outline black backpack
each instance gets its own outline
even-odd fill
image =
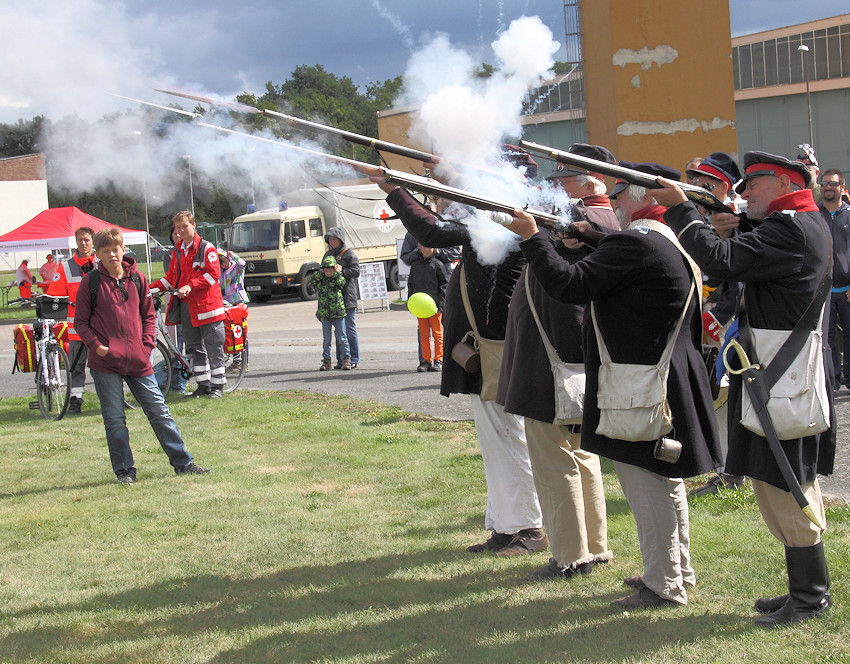
[[[101,277],[99,270],[92,270],[89,275],[90,309],[90,315],[93,315],[96,307]],[[143,298],[142,293],[142,283],[138,272],[133,272],[130,276],[138,291],[140,304]]]

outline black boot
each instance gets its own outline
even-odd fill
[[[816,545],[809,547],[786,547],[786,559],[789,593],[788,599],[782,607],[771,613],[755,620],[756,627],[773,628],[792,625],[814,617],[820,617],[832,606],[829,591],[830,581],[822,541]]]
[[[772,613],[782,608],[788,600],[790,596],[788,593],[780,596],[769,598],[761,598],[757,599],[754,605],[754,609],[759,613],[764,614]]]

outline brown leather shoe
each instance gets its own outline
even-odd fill
[[[545,581],[557,579],[569,579],[579,575],[590,574],[594,566],[594,562],[588,562],[576,565],[564,566],[560,565],[554,558],[550,558],[549,562],[546,566],[532,572],[525,577],[525,582],[530,582]]]
[[[646,608],[657,608],[669,606],[676,606],[678,603],[660,596],[642,583],[637,593],[611,602],[610,607],[624,610]]]
[[[534,553],[546,550],[549,546],[547,537],[542,528],[535,528],[531,529],[524,529],[513,535],[511,541],[504,547],[496,551],[495,555],[502,557],[510,557]]]
[[[512,536],[508,534],[500,533],[493,531],[489,538],[485,542],[469,546],[466,550],[471,553],[494,552],[509,544],[512,540]]]
[[[639,589],[643,584],[642,577],[638,575],[639,576],[631,576],[627,577],[623,580],[623,584],[628,587]]]

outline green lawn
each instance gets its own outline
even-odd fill
[[[196,462],[214,467],[212,476],[175,477],[140,411],[128,413],[138,474],[136,486],[117,485],[111,472],[96,399],[87,395],[83,415],[47,423],[20,398],[0,400],[0,662],[342,662],[850,662],[850,582],[850,508],[830,507],[826,542],[836,606],[825,618],[791,629],[768,632],[753,628],[751,604],[759,595],[784,593],[783,550],[762,524],[747,490],[695,501],[691,510],[692,553],[699,580],[688,607],[621,614],[608,608],[609,601],[628,593],[621,579],[641,571],[634,523],[609,464],[605,464],[612,563],[574,581],[522,585],[523,575],[547,563],[547,554],[508,559],[465,553],[464,547],[481,539],[486,495],[481,461],[472,424],[433,420],[369,402],[295,392],[269,393],[239,391],[219,401],[169,401]]]

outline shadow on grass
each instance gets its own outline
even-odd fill
[[[609,608],[608,603],[623,593],[592,595],[588,580],[606,571],[556,586],[517,586],[515,569],[494,567],[493,573],[465,572],[450,576],[433,570],[455,563],[462,554],[452,550],[431,550],[418,553],[295,568],[251,579],[206,575],[153,584],[115,594],[102,594],[83,602],[33,608],[6,616],[14,621],[37,615],[38,626],[21,629],[0,639],[0,649],[12,663],[35,658],[53,662],[76,651],[84,661],[99,661],[93,651],[117,653],[125,643],[132,643],[134,660],[158,661],[163,649],[185,648],[184,658],[194,651],[214,654],[210,662],[413,661],[511,662],[518,661],[633,661],[670,645],[696,644],[702,639],[719,635],[732,639],[752,628],[744,616],[706,613],[695,615],[688,607],[622,614]],[[216,652],[215,642],[224,637],[241,645]],[[106,621],[109,630],[89,628]]]

